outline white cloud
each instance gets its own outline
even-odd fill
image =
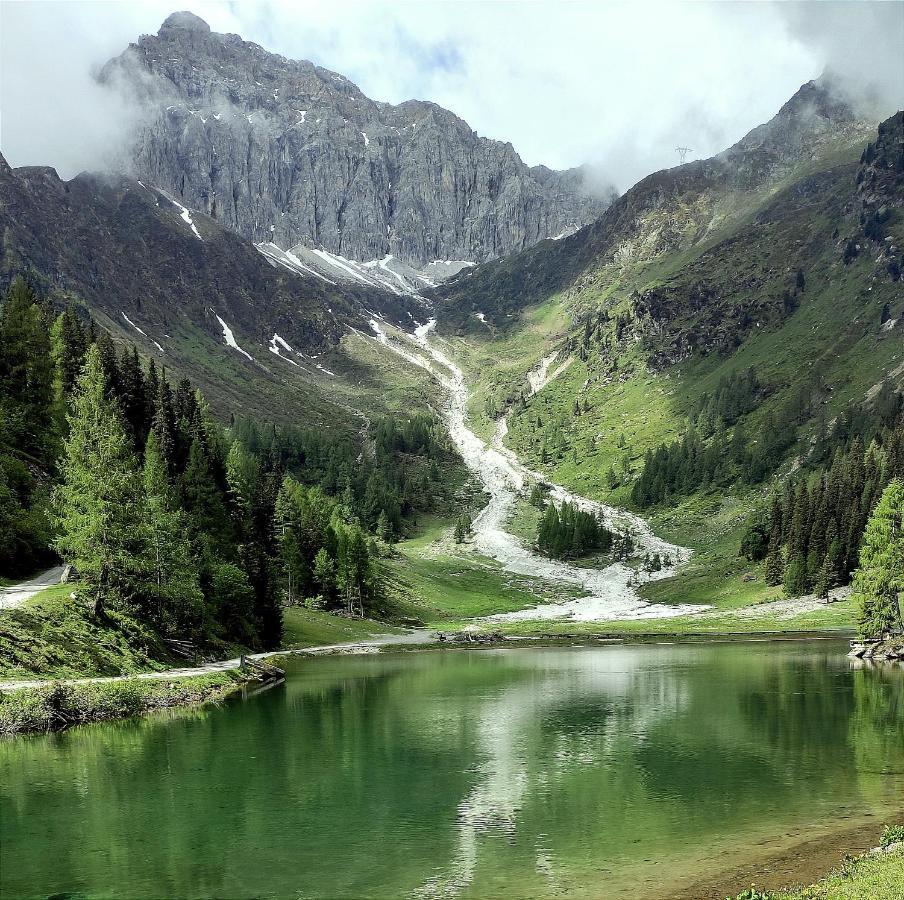
[[[396,102],[412,98],[432,100],[456,112],[482,135],[512,142],[527,163],[564,167],[588,162],[623,188],[652,170],[675,164],[678,143],[693,148],[692,157],[713,155],[771,116],[798,87],[832,63],[846,74],[876,71],[892,96],[904,94],[904,65],[895,51],[898,22],[904,29],[904,3],[708,3],[418,2],[304,2],[272,0],[261,3],[187,3],[217,31],[233,31],[287,57],[308,59],[348,76],[374,99]],[[79,168],[103,165],[103,155],[129,128],[125,111],[101,97],[87,74],[143,32],[154,32],[173,6],[152,0],[144,3],[3,3],[1,147],[12,164],[50,163],[69,176]]]

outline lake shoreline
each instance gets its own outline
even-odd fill
[[[62,679],[28,679],[0,682],[0,737],[62,730],[72,726],[142,715],[161,708],[218,703],[251,684],[259,683],[258,677],[241,669],[241,658],[206,663],[201,666],[125,676],[93,677]],[[285,648],[247,656],[252,661],[297,657],[318,657],[395,652],[533,648],[546,647],[594,647],[633,644],[669,645],[674,644],[757,643],[835,641],[853,638],[853,632],[746,632],[590,633],[584,632],[529,635],[470,632],[435,632],[417,630],[401,636],[377,636],[372,640],[299,648]]]
[[[126,676],[93,677],[66,679],[36,679],[0,682],[0,738],[63,730],[78,725],[135,717],[163,708],[217,704],[261,680],[259,676],[241,668],[241,658],[206,663],[202,666]],[[370,640],[331,645],[282,649],[249,655],[249,661],[310,657],[349,656],[394,652],[586,647],[595,648],[608,646],[743,643],[777,643],[849,640],[855,636],[853,631],[765,632],[654,632],[647,633],[585,632],[528,635],[470,632],[435,632],[417,630],[404,635],[378,636]],[[879,664],[883,661],[858,661],[860,665]]]
[[[521,653],[449,654],[434,667],[426,653],[406,658],[392,650],[544,650],[539,670],[545,672],[556,663],[545,661],[548,653],[564,662],[560,671],[619,672],[625,667],[619,663],[610,668],[600,654],[599,664],[581,663],[584,654],[564,654],[564,649],[584,647],[589,652],[614,644],[613,656],[643,652],[652,657],[652,671],[660,671],[660,652],[652,648],[661,645],[662,660],[680,650],[662,645],[687,643],[712,645],[709,651],[703,648],[687,650],[688,659],[695,661],[711,653],[734,653],[737,660],[748,660],[770,652],[769,645],[795,666],[800,654],[809,653],[814,660],[830,660],[829,664],[837,670],[860,667],[859,661],[843,659],[844,647],[833,634],[783,635],[777,639],[754,636],[753,641],[766,645],[759,650],[727,647],[717,651],[716,646],[751,640],[750,634],[729,636],[730,640],[712,640],[711,635],[695,636],[688,642],[654,640],[645,642],[650,647],[644,652],[640,641],[594,641],[566,639],[556,635],[552,640],[501,640],[490,643],[459,643],[443,642],[376,645],[366,642],[273,652],[267,657],[298,657],[286,682],[273,681],[250,689],[242,674],[231,669],[208,676],[210,693],[198,692],[190,703],[169,698],[142,711],[172,707],[202,707],[215,702],[219,707],[209,723],[218,744],[222,742],[221,722],[231,715],[255,715],[259,702],[244,704],[243,698],[273,688],[264,696],[263,707],[270,707],[270,714],[262,715],[262,721],[270,724],[275,708],[295,708],[289,699],[294,691],[307,690],[316,698],[333,682],[322,674],[347,664],[335,658],[345,655],[358,656],[358,662],[347,661],[353,676],[376,665],[385,665],[375,657],[383,657],[389,672],[422,671],[430,663],[432,671],[445,672],[449,683],[459,683],[458,673],[479,666],[516,666]],[[858,854],[876,846],[883,825],[901,821],[904,811],[895,793],[883,806],[862,806],[855,800],[846,805],[814,806],[791,818],[780,814],[778,807],[764,804],[758,817],[747,821],[747,827],[732,839],[714,841],[708,845],[693,846],[680,839],[664,846],[662,862],[674,859],[675,866],[639,868],[635,896],[644,900],[659,900],[666,897],[689,897],[718,900],[734,896],[751,885],[772,891],[793,890],[793,885],[808,884],[831,876],[848,854]],[[482,793],[478,782],[476,793],[467,794],[473,802],[473,819],[466,817],[463,827],[474,828],[476,839],[485,840],[485,818],[493,809],[500,825],[504,825],[512,798],[505,792],[500,799]],[[607,871],[606,861],[621,858],[602,844],[598,851],[600,863],[584,874],[591,878],[582,884],[591,889],[599,874]],[[900,855],[884,860],[869,859],[862,869],[872,875],[877,868],[894,873],[901,864]],[[133,689],[135,678],[125,681],[81,685],[96,691]],[[622,897],[633,876],[629,868],[626,881],[624,871],[613,870],[617,883],[615,896]],[[169,732],[171,722],[180,721],[182,717],[174,713],[146,719]],[[236,752],[243,758],[250,752],[254,758],[256,740],[244,745],[240,743]],[[317,666],[309,666],[307,661],[318,656],[333,657],[332,663],[325,660]],[[123,729],[129,743],[133,734],[143,730],[136,724]],[[186,736],[186,747],[202,746],[193,732]],[[296,727],[307,733],[317,720],[315,716]],[[774,900],[800,900],[797,894],[778,893]],[[836,644],[826,648],[813,644],[814,640],[835,640]],[[109,707],[98,722],[120,717],[109,713]],[[145,688],[162,681],[159,677],[154,681],[147,679],[142,683]],[[801,646],[778,649],[792,640]],[[433,637],[429,632],[415,635],[423,640]],[[528,705],[525,714],[529,719],[535,718]],[[449,674],[449,667],[457,662],[458,668]],[[181,680],[187,686],[193,680],[186,677]],[[369,654],[376,658],[368,661],[362,658]],[[395,635],[395,640],[412,637]],[[657,854],[651,844],[649,854]],[[87,733],[76,728],[90,741]],[[31,742],[22,742],[23,750]],[[511,896],[521,896],[516,889]]]
[[[734,897],[752,886],[764,892],[774,892],[778,898],[820,881],[839,868],[847,858],[872,854],[878,856],[888,855],[892,864],[894,860],[890,854],[877,853],[876,849],[883,826],[904,819],[904,806],[896,810],[890,810],[887,822],[871,815],[856,825],[830,829],[816,837],[807,837],[803,831],[791,836],[781,836],[757,844],[766,851],[752,856],[749,860],[732,862],[723,869],[716,869],[702,877],[670,885],[669,890],[663,897],[692,897],[696,900],[723,900],[727,897]]]
[[[0,739],[63,731],[75,726],[138,717],[158,710],[220,703],[244,689],[256,679],[243,673],[231,670],[223,673],[210,673],[184,678],[130,678],[107,681],[80,680],[47,682],[40,685],[23,687],[0,693]]]

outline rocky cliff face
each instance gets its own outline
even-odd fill
[[[157,35],[144,36],[102,70],[101,80],[129,85],[150,114],[137,136],[130,156],[135,173],[174,194],[184,203],[256,242],[273,241],[285,249],[299,243],[358,260],[378,259],[391,254],[406,262],[421,266],[438,259],[487,260],[527,247],[540,240],[572,231],[596,217],[607,205],[582,193],[580,172],[526,167],[511,145],[481,138],[453,113],[429,102],[411,101],[395,106],[370,100],[346,78],[305,61],[287,60],[235,35],[218,34],[192,13],[175,13],[164,22]]]

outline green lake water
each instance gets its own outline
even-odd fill
[[[875,815],[876,827],[904,809],[904,669],[852,667],[842,642],[657,645],[400,653],[290,661],[286,684],[218,707],[170,712],[136,720],[76,728],[64,734],[0,741],[0,893],[1,897],[196,898],[659,897],[671,886],[748,858],[752,849],[781,835],[813,836],[830,825]]]

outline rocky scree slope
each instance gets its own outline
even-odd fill
[[[139,177],[172,192],[185,206],[203,211],[227,227],[256,242],[272,241],[284,250],[300,244],[364,262],[391,255],[421,267],[435,260],[486,261],[575,229],[596,217],[607,204],[585,194],[579,170],[560,172],[525,165],[510,144],[481,138],[454,114],[430,102],[410,101],[396,106],[371,100],[346,78],[305,61],[291,61],[231,34],[215,34],[199,17],[186,12],[170,15],[156,35],[145,35],[102,69],[101,81],[130,90],[149,113],[131,148],[131,164]]]

